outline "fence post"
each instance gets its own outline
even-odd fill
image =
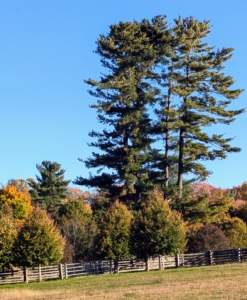
[[[39,282],[43,281],[42,280],[42,273],[41,266],[39,263]]]
[[[65,276],[66,280],[68,278],[67,265],[68,264],[64,263]]]
[[[119,266],[118,259],[115,259],[114,261],[114,265],[115,271],[118,275],[119,273]]]
[[[28,269],[26,266],[24,269],[24,279],[25,283],[28,283]]]
[[[63,265],[61,264],[59,264],[58,268],[59,266],[59,275],[62,280],[63,280]]]
[[[112,274],[112,259],[110,259],[110,274]]]
[[[176,267],[179,268],[180,266],[180,261],[179,254],[177,254],[175,258],[176,263]]]
[[[159,262],[159,270],[163,269],[162,268],[161,263],[161,256],[160,255],[158,256]]]
[[[209,250],[208,253],[208,264],[211,265],[213,264],[213,251]]]
[[[242,262],[242,257],[241,248],[238,248],[238,261],[241,262]]]
[[[146,271],[149,271],[149,257],[147,257],[146,264]]]

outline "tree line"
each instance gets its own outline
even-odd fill
[[[145,258],[158,255],[170,255],[185,252],[199,252],[209,250],[221,250],[229,248],[247,247],[247,183],[243,183],[242,186],[225,189],[216,188],[206,183],[197,183],[191,184],[187,194],[183,199],[174,197],[170,202],[164,200],[163,192],[157,190],[147,193],[140,202],[138,208],[127,205],[118,200],[110,202],[108,198],[101,193],[96,192],[92,193],[68,187],[69,181],[64,179],[65,170],[61,169],[61,165],[55,162],[45,161],[36,166],[40,173],[35,179],[21,180],[9,180],[8,184],[0,189],[0,267],[5,268],[12,265],[31,267],[39,265],[48,265],[53,263],[86,261],[98,259],[117,259],[134,257]]]

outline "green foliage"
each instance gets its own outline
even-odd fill
[[[132,217],[132,213],[128,210],[126,206],[122,204],[117,200],[103,215],[101,219],[98,224],[98,232],[95,241],[95,251],[98,256],[102,258],[110,259],[110,258],[114,259],[118,258],[119,259],[128,258],[131,256],[129,248],[130,226]]]
[[[1,212],[0,215],[0,266],[1,268],[5,266],[9,262],[13,261],[13,246],[17,236],[17,228],[18,230],[17,224],[12,215],[5,212],[5,213]]]
[[[172,100],[168,107],[167,101],[162,101],[161,106],[165,111],[165,115],[169,114],[172,118],[172,122],[165,124],[167,129],[172,129],[172,136],[179,137],[177,141],[178,158],[177,162],[178,170],[178,185],[180,192],[180,199],[182,196],[183,182],[183,176],[189,173],[194,175],[203,180],[211,173],[199,162],[205,160],[213,160],[217,158],[225,159],[228,153],[235,152],[240,152],[239,148],[230,146],[231,138],[226,138],[219,134],[215,134],[209,135],[205,129],[214,124],[222,124],[229,125],[234,121],[236,116],[244,112],[244,109],[236,110],[229,110],[227,108],[231,102],[239,97],[243,90],[231,88],[234,83],[233,77],[225,75],[222,71],[225,62],[231,58],[233,50],[232,48],[225,48],[217,50],[210,46],[203,40],[210,32],[210,25],[209,21],[205,21],[201,22],[192,17],[175,19],[175,25],[171,31],[172,36],[169,50],[169,54],[163,53],[164,61],[161,76],[161,84],[166,88],[168,95],[171,90]],[[167,56],[170,63],[167,65]]]
[[[173,198],[170,204],[172,208],[182,213],[184,220],[190,225],[200,224],[215,223],[222,219],[229,212],[232,207],[232,200],[228,193],[224,192],[221,189],[212,187],[207,184],[195,184],[190,187],[190,191],[187,196],[186,196],[181,199],[178,196]],[[199,189],[198,186],[202,186]]]
[[[153,103],[157,92],[156,87],[150,85],[150,81],[147,78],[154,64],[155,59],[148,37],[137,22],[120,22],[119,24],[110,26],[110,33],[106,35],[101,35],[97,42],[97,48],[96,53],[100,54],[102,65],[107,68],[107,75],[102,75],[100,82],[91,79],[84,81],[91,86],[90,94],[97,98],[97,103],[91,106],[97,110],[99,122],[108,127],[101,132],[92,131],[89,135],[98,140],[89,145],[96,147],[102,151],[101,153],[93,153],[91,158],[83,161],[87,168],[99,168],[99,174],[94,176],[92,174],[88,179],[79,177],[74,181],[77,184],[98,188],[110,194],[112,199],[121,199],[138,201],[143,190],[147,189],[149,185],[148,174],[148,163],[150,159],[149,151],[152,140],[148,135],[151,125],[151,120],[148,114],[148,106]],[[102,169],[106,167],[111,172],[103,174]]]
[[[30,187],[30,193],[33,201],[36,207],[39,207],[45,209],[49,212],[53,212],[54,209],[61,204],[61,200],[66,198],[66,193],[67,187],[70,181],[64,180],[64,176],[65,170],[61,169],[61,165],[55,162],[48,161],[44,161],[39,165],[35,165],[40,173],[40,176],[36,176],[37,182],[31,179],[27,180]]]
[[[222,250],[229,249],[230,247],[230,240],[224,233],[221,229],[216,226],[212,224],[206,224],[201,227],[192,235],[190,237],[187,244],[187,252],[190,253],[195,253],[204,252],[210,250]]]
[[[92,194],[90,199],[89,200],[93,212],[93,216],[94,220],[98,223],[103,217],[103,215],[109,208],[114,202],[111,198],[111,196],[107,193],[102,191],[98,191],[98,192]]]
[[[167,202],[163,200],[162,195],[153,192],[149,194],[146,200],[142,204],[141,210],[136,214],[132,224],[131,235],[131,245],[132,251],[137,257],[146,258],[150,256],[161,255],[167,255],[181,253],[184,251],[186,242],[184,225],[181,216],[177,213],[171,210]]]
[[[231,57],[233,52],[233,48],[224,48],[216,50],[203,40],[209,35],[211,26],[208,21],[201,22],[192,17],[175,19],[175,25],[168,28],[165,16],[157,16],[150,21],[146,20],[130,22],[121,22],[116,25],[111,25],[109,34],[100,36],[97,42],[97,52],[101,58],[102,65],[107,69],[107,75],[103,75],[99,81],[89,79],[85,81],[93,88],[89,94],[97,98],[97,103],[91,106],[97,110],[99,121],[107,128],[100,132],[92,131],[89,135],[97,140],[90,145],[99,149],[101,153],[93,153],[91,158],[84,160],[85,166],[89,168],[98,168],[99,174],[87,178],[77,177],[74,183],[97,188],[110,193],[112,199],[130,200],[140,201],[142,196],[150,190],[158,189],[165,191],[165,199],[172,193],[175,176],[179,192],[179,197],[182,198],[184,176],[188,174],[203,180],[211,173],[200,163],[206,160],[225,159],[229,153],[239,152],[240,148],[230,146],[232,139],[220,134],[208,134],[207,127],[216,124],[230,125],[239,114],[243,113],[245,109],[233,110],[228,108],[232,101],[238,98],[243,90],[233,88],[234,79],[222,72],[224,65]],[[163,141],[161,150],[157,145],[156,141]],[[102,173],[103,168],[108,168],[109,173]],[[156,115],[152,120],[149,115]]]
[[[35,209],[29,216],[25,221],[18,233],[17,241],[14,248],[15,262],[20,266],[32,267],[40,265],[49,265],[58,263],[61,259],[63,255],[64,243],[64,239],[62,238],[50,217],[49,217],[45,211]]]
[[[62,205],[59,211],[58,227],[64,237],[66,237],[67,244],[66,246],[66,250],[70,249],[71,254],[73,257],[73,261],[83,260],[87,260],[91,252],[92,245],[96,229],[96,225],[92,219],[92,212],[89,206],[80,201],[73,200],[75,201],[70,201]]]
[[[60,207],[59,212],[59,216],[69,218],[73,218],[77,216],[82,216],[88,218],[90,218],[92,213],[91,209],[89,205],[77,200],[73,200],[65,203]]]

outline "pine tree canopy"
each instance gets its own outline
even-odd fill
[[[99,153],[93,152],[91,157],[84,161],[86,167],[98,169],[98,175],[92,175],[88,178],[77,177],[74,183],[105,190],[114,198],[123,198],[127,201],[132,200],[139,201],[142,194],[153,189],[162,189],[165,193],[165,199],[174,188],[174,183],[182,198],[184,175],[192,175],[198,179],[205,179],[210,173],[201,162],[206,160],[225,159],[229,153],[239,152],[240,148],[231,146],[232,139],[220,134],[210,134],[208,128],[213,125],[218,124],[230,125],[239,114],[243,113],[244,109],[232,110],[227,107],[240,96],[243,90],[233,88],[234,79],[230,76],[223,73],[224,65],[231,57],[233,53],[233,48],[224,48],[216,50],[204,41],[210,32],[211,27],[209,21],[201,22],[192,17],[175,19],[173,26],[167,27],[166,16],[157,16],[150,21],[145,19],[140,22],[123,22],[110,26],[110,32],[106,35],[101,35],[97,42],[97,48],[96,53],[100,55],[102,64],[107,70],[107,74],[102,75],[99,81],[89,79],[84,81],[91,86],[90,95],[97,97],[97,103],[91,106],[98,112],[98,120],[105,128],[100,132],[91,131],[89,135],[96,140],[89,145],[99,149]]]
[[[61,165],[56,162],[47,161],[43,161],[40,165],[35,165],[40,173],[40,176],[36,175],[37,182],[29,179],[28,183],[30,187],[30,192],[33,202],[37,205],[41,207],[46,209],[47,211],[51,212],[53,208],[61,203],[61,199],[66,198],[66,192],[68,185],[71,182],[68,180],[64,180],[64,176],[65,170],[61,169]]]

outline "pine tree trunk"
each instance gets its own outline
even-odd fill
[[[166,119],[166,128],[165,145],[165,185],[166,189],[168,188],[169,184],[169,166],[168,162],[169,156],[169,143],[170,139],[169,130],[167,127],[169,120],[169,113],[168,113]],[[170,97],[169,95],[168,102],[168,111],[170,110]],[[168,191],[165,191],[165,194],[164,197],[166,201],[168,197],[167,192]]]
[[[182,198],[183,184],[183,178],[184,168],[183,159],[184,141],[184,135],[185,131],[184,129],[180,129],[179,140],[179,150],[178,167],[178,181],[177,183],[179,191],[179,196],[180,200]]]
[[[169,156],[169,149],[170,137],[168,125],[170,120],[170,115],[169,117],[171,101],[172,85],[172,80],[173,79],[169,78],[169,84],[167,104],[167,110],[168,112],[166,116],[166,128],[165,147],[165,163],[166,161],[165,170],[165,184],[166,190],[164,195],[164,199],[167,200],[168,200],[167,188],[169,187],[169,178],[170,174],[169,169],[169,162],[168,164]],[[173,69],[170,71],[173,72]]]

